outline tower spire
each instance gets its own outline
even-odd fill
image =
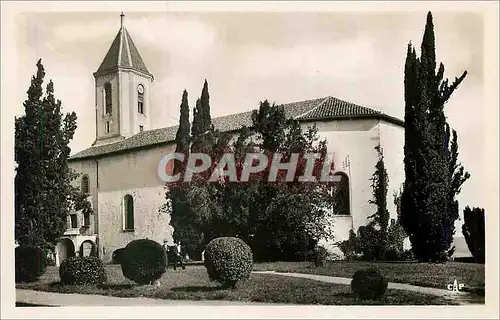
[[[124,17],[124,13],[122,11],[120,15],[120,20],[121,28],[123,28]]]

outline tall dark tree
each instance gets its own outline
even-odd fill
[[[471,209],[468,205],[464,210],[464,223],[462,227],[462,232],[465,238],[469,250],[473,256],[474,260],[479,263],[484,263],[485,261],[485,212],[483,208],[475,208]]]
[[[375,166],[375,170],[370,180],[372,181],[371,187],[372,187],[373,198],[368,203],[376,205],[376,212],[367,218],[371,219],[368,224],[359,227],[357,234],[358,241],[352,235],[350,241],[357,241],[359,248],[363,255],[363,259],[368,260],[381,260],[385,259],[386,252],[389,246],[388,236],[389,228],[389,212],[387,208],[387,194],[389,181],[381,146],[377,145],[375,148],[378,154],[378,160]],[[351,246],[348,241],[341,246]]]
[[[444,66],[441,62],[436,73],[435,41],[432,14],[429,12],[422,42],[420,59],[416,57],[415,49],[409,43],[405,67],[405,179],[402,201],[402,223],[410,238],[413,252],[418,259],[424,261],[445,261],[449,257],[454,231],[454,223],[458,216],[458,211],[451,202],[450,197],[452,193],[452,178],[450,165],[449,142],[444,106],[454,91],[466,76],[466,71],[449,86],[447,79],[443,80]]]
[[[203,129],[208,130],[210,130],[212,127],[211,113],[210,106],[210,98],[207,79],[205,79],[200,99],[201,108],[203,111],[202,122],[203,120]]]
[[[214,138],[215,130],[212,124],[210,106],[210,97],[208,89],[208,82],[205,80],[200,98],[196,101],[196,106],[193,111],[193,121],[191,133],[192,135],[192,142],[191,150],[194,152],[209,152],[211,151],[206,149],[213,145],[215,137]]]
[[[61,102],[54,97],[54,86],[52,80],[47,84],[45,94],[42,87],[45,75],[44,68],[40,59],[37,64],[37,74],[32,78],[30,87],[27,92],[28,98],[24,103],[25,115],[15,119],[15,160],[17,164],[15,182],[15,237],[19,244],[33,245],[48,249],[52,249],[67,227],[67,216],[71,210],[82,210],[86,213],[91,213],[91,206],[80,193],[78,189],[71,185],[71,181],[78,176],[68,166],[68,160],[70,153],[69,143],[72,139],[76,129],[76,116],[74,112],[63,115],[61,111]]]
[[[192,227],[193,213],[187,203],[185,190],[179,184],[171,184],[166,186],[167,190],[167,201],[171,207],[163,209],[170,210],[171,218],[170,223],[174,229],[173,239],[176,241],[182,242],[184,248],[191,258],[199,259],[201,251],[200,247],[202,236],[196,229]],[[185,169],[190,148],[190,126],[189,115],[188,92],[184,90],[180,107],[180,113],[179,124],[175,139],[176,145],[175,152],[185,154],[185,161],[174,161],[173,174],[180,174],[181,180],[185,172]]]
[[[187,156],[190,146],[190,126],[189,115],[188,92],[184,89],[180,108],[180,113],[179,124],[175,140],[176,146],[175,153],[183,153]],[[173,170],[175,174],[179,173],[184,174],[184,166],[186,162],[175,161]]]
[[[202,121],[203,114],[201,106],[201,100],[198,98],[196,101],[195,107],[193,109],[193,120],[191,128],[191,134],[194,145],[196,139],[199,139],[200,135],[204,132],[203,129]]]
[[[385,165],[383,153],[382,149],[380,145],[375,147],[379,158],[375,167],[376,169],[371,178],[372,184],[373,195],[373,199],[368,202],[377,206],[377,211],[370,217],[380,228],[381,238],[384,243],[387,236],[387,231],[389,224],[389,218],[390,214],[387,208],[387,198],[388,186],[389,180],[387,171]],[[385,243],[380,244],[385,248]]]

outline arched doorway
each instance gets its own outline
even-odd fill
[[[80,257],[95,256],[97,256],[96,247],[95,243],[93,241],[89,240],[84,240],[86,241],[83,241],[80,247],[79,253]]]
[[[70,257],[74,257],[75,255],[75,247],[72,241],[68,238],[63,238],[58,242],[57,246],[58,260],[59,264],[63,262],[66,259]]]

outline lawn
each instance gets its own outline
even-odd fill
[[[446,289],[448,284],[453,284],[454,280],[465,285],[464,291],[479,293],[484,295],[485,275],[485,268],[484,264],[467,263],[459,262],[450,262],[442,264],[432,263],[401,262],[397,263],[381,262],[360,262],[332,261],[322,268],[318,268],[309,262],[289,262],[259,263],[255,265],[254,270],[272,270],[280,272],[292,272],[352,278],[353,275],[357,270],[368,267],[377,267],[389,282],[405,283],[422,286]]]
[[[50,266],[47,271],[37,282],[17,284],[16,288],[66,293],[94,294],[123,297],[147,297],[163,299],[202,300],[222,300],[275,303],[332,305],[435,305],[452,304],[447,300],[440,297],[412,292],[393,290],[388,290],[386,297],[379,301],[359,301],[352,295],[350,286],[324,283],[312,280],[264,274],[252,274],[250,279],[235,289],[219,289],[216,284],[209,282],[204,266],[189,266],[184,270],[179,269],[175,271],[169,268],[160,281],[161,285],[157,287],[150,285],[138,286],[123,277],[120,266],[107,265],[108,280],[106,284],[98,286],[83,285],[77,286],[63,286],[59,283],[58,268]]]

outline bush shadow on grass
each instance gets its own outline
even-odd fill
[[[97,288],[105,290],[118,290],[131,289],[136,285],[132,284],[119,284],[105,283],[103,284],[97,285]]]
[[[47,286],[50,288],[59,288],[64,286],[60,281],[57,281],[49,283],[48,284]]]
[[[106,283],[102,283],[104,284],[92,285],[87,285],[90,286],[94,286],[97,288],[105,290],[122,290],[131,289],[136,285],[132,284],[120,284]],[[56,282],[52,282],[47,285],[49,288],[54,289],[58,289],[70,287],[75,287],[80,285],[65,285],[63,284],[59,281]]]
[[[224,291],[228,289],[218,286],[210,287],[212,286],[186,286],[184,287],[175,287],[171,289],[171,291],[176,292],[194,293],[195,292],[211,292]]]

